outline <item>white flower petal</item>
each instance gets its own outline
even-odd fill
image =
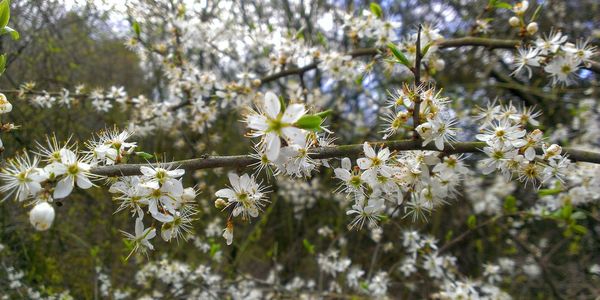
[[[281,105],[277,96],[272,92],[267,92],[265,96],[265,101],[264,106],[265,112],[269,118],[274,119],[276,119],[281,109]]]
[[[283,123],[287,123],[292,124],[298,121],[306,112],[304,105],[296,103],[297,104],[291,104],[287,107],[281,120]]]
[[[77,180],[77,186],[82,189],[87,189],[91,187],[92,187],[93,184],[92,183],[87,177],[81,174],[79,174],[76,176]]]
[[[72,191],[74,183],[73,181],[74,181],[73,177],[69,176],[67,176],[58,182],[55,188],[53,196],[55,199],[59,199],[67,197]]]

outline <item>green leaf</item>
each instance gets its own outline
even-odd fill
[[[320,116],[316,115],[305,115],[297,121],[294,125],[299,128],[310,130],[319,130],[322,122],[322,118]]]
[[[148,160],[153,158],[154,156],[151,154],[144,152],[135,152],[136,156],[137,156],[143,159]]]
[[[303,245],[304,247],[307,251],[309,253],[312,255],[316,254],[314,249],[316,247],[312,244],[306,239],[303,240]]]
[[[584,212],[580,211],[577,211],[573,213],[572,212],[571,219],[578,220],[586,219],[586,216]]]
[[[467,220],[467,224],[469,228],[470,229],[474,229],[477,225],[477,219],[475,215],[470,215]]]
[[[543,6],[544,5],[538,5],[538,6],[532,16],[530,22],[534,22],[536,20],[539,15],[539,13],[540,13]]]
[[[2,54],[1,56],[0,54],[0,75],[4,73],[6,65],[6,54]]]
[[[285,111],[286,107],[286,106],[283,96],[279,96],[279,99],[278,97],[281,107],[281,111]]]
[[[410,68],[411,66],[410,62],[409,61],[401,51],[392,43],[388,43],[388,47],[399,62],[404,65]]]
[[[572,226],[572,227],[574,231],[582,235],[585,235],[587,232],[587,228],[581,225],[577,224],[575,225]]]
[[[538,195],[541,196],[545,196],[554,195],[558,194],[562,192],[562,189],[541,189],[538,191]]]
[[[132,25],[134,31],[137,37],[139,37],[141,33],[141,31],[139,23],[136,21],[134,21]]]
[[[317,32],[317,39],[318,43],[325,47],[327,47],[327,39],[321,32]]]
[[[295,39],[304,39],[305,37],[304,32],[306,28],[304,27],[306,26],[302,26],[299,31],[295,34]]]
[[[15,30],[8,26],[3,27],[5,28],[0,29],[0,35],[9,34],[10,34],[12,39],[15,40],[19,40],[20,36],[20,34]]]
[[[517,211],[517,204],[516,206],[517,199],[513,196],[507,196],[505,199],[504,204],[503,206],[505,211],[509,213],[513,213]]]
[[[1,1],[0,2],[0,28],[2,28],[6,27],[9,21],[10,17],[10,1],[8,0],[3,0]]]
[[[333,112],[331,109],[328,109],[328,110],[314,114],[314,115],[318,116],[323,119],[324,119],[328,116]]]
[[[431,42],[427,44],[421,52],[421,57],[424,57],[427,53],[433,43],[432,44]]]
[[[497,1],[499,2],[495,2],[494,6],[495,8],[508,9],[512,9],[512,5],[508,3],[501,1]]]
[[[383,11],[381,7],[381,6],[374,2],[370,3],[370,9],[373,14],[380,18],[383,18]]]
[[[216,243],[211,243],[210,248],[210,254],[209,252],[210,257],[214,257],[216,253],[220,250],[220,244]]]
[[[567,220],[570,219],[571,216],[573,211],[573,207],[569,204],[567,204],[563,206],[560,211],[560,215],[563,219]]]

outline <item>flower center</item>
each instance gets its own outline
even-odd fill
[[[372,164],[373,166],[377,166],[381,165],[382,161],[377,157],[375,157],[370,160],[372,160]]]
[[[350,184],[355,187],[359,187],[362,183],[360,176],[352,176],[349,181]]]
[[[67,172],[72,175],[76,175],[79,171],[79,166],[78,168],[77,164],[71,164],[73,165],[69,165]]]
[[[276,133],[280,134],[283,127],[285,127],[285,125],[279,118],[277,119],[270,119],[266,122],[268,122],[268,131],[276,132]]]

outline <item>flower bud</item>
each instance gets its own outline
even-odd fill
[[[234,226],[232,221],[231,220],[227,220],[227,225],[223,232],[223,237],[226,241],[227,245],[231,245],[233,240],[233,232]]]
[[[7,113],[12,111],[12,104],[8,101],[6,96],[2,93],[0,93],[0,114],[2,114]]]
[[[536,22],[532,22],[528,24],[526,28],[527,32],[531,35],[533,35],[538,32],[538,24]]]
[[[215,206],[217,209],[221,209],[224,208],[227,204],[225,200],[221,198],[219,198],[215,200]]]
[[[164,241],[169,242],[174,235],[175,231],[176,228],[174,223],[172,222],[168,222],[170,223],[163,223],[162,227],[161,228],[161,237],[162,237]]]
[[[182,195],[182,200],[185,202],[193,202],[196,197],[196,191],[193,189],[195,188],[187,187],[189,188],[185,188]]]
[[[519,26],[520,22],[518,17],[514,16],[510,18],[509,21],[510,26],[515,27]]]
[[[36,205],[30,212],[29,216],[30,222],[35,229],[39,231],[44,231],[50,228],[55,216],[55,212],[53,207],[49,203],[45,202],[41,202]]]
[[[434,61],[434,66],[437,72],[438,71],[442,71],[445,67],[445,61],[442,59],[438,59]]]
[[[551,144],[545,151],[544,159],[549,159],[561,154],[562,150],[562,147],[556,144]]]

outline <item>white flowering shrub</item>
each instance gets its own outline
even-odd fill
[[[0,297],[42,299],[247,299],[430,298],[437,299],[592,298],[600,293],[599,273],[600,129],[598,31],[551,22],[555,16],[576,8],[521,2],[481,1],[481,8],[459,1],[423,3],[396,1],[362,7],[335,2],[287,1],[158,1],[132,0],[116,5],[113,17],[131,25],[122,43],[133,53],[149,87],[148,93],[135,95],[125,83],[96,88],[79,82],[57,87],[41,82],[23,82],[0,92],[0,189],[3,215],[0,239]],[[20,34],[9,26],[11,2],[0,2],[0,32],[18,41]],[[72,13],[86,15],[93,1],[83,8],[71,7]],[[11,61],[0,55],[1,71]]]

